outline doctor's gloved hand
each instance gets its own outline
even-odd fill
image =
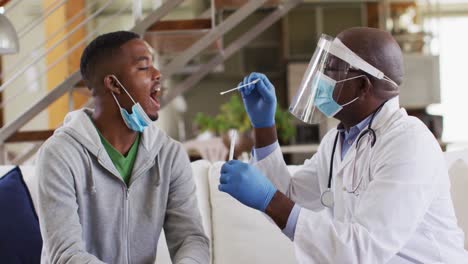
[[[221,169],[220,185],[218,187],[219,190],[227,193],[245,205],[264,212],[277,190],[267,177],[263,175],[263,173],[253,166],[236,160],[231,160],[223,165]]]
[[[277,102],[275,92],[275,88],[264,74],[256,73],[251,73],[249,76],[245,77],[243,81],[239,85],[247,84],[257,79],[259,81],[255,83],[242,88],[240,90],[245,107],[251,122],[254,128],[272,127],[275,123],[275,114]]]

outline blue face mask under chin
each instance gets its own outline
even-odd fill
[[[363,75],[343,80],[338,82],[332,79],[324,74],[320,74],[317,78],[318,78],[318,84],[316,93],[314,101],[315,106],[326,116],[330,118],[334,116],[343,109],[343,107],[352,103],[360,97],[355,98],[346,104],[340,105],[333,99],[333,93],[337,83],[346,81],[352,79],[358,78],[363,76]]]
[[[142,132],[151,122],[151,120],[142,108],[140,104],[135,102],[134,100],[128,92],[115,76],[113,76],[117,82],[125,92],[130,98],[134,104],[132,107],[132,113],[130,114],[120,105],[114,93],[111,93],[120,109],[120,112],[123,119],[128,128],[134,131],[138,132]]]

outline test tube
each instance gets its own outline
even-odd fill
[[[234,150],[236,142],[237,136],[237,130],[233,129],[231,129],[230,131],[229,129],[230,146],[229,156],[229,160],[233,160],[234,156]]]

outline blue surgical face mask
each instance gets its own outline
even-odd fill
[[[352,103],[360,97],[355,98],[349,102],[342,105],[339,105],[333,98],[333,93],[337,83],[343,82],[349,80],[359,78],[365,76],[363,75],[358,76],[351,78],[345,79],[338,82],[329,77],[324,74],[320,74],[318,77],[318,82],[317,89],[314,101],[315,106],[326,116],[330,118],[334,116],[343,109],[343,107]]]
[[[112,94],[118,106],[119,106],[121,115],[124,121],[128,128],[134,131],[139,132],[143,132],[144,128],[146,128],[151,122],[151,120],[145,112],[139,103],[136,103],[132,97],[125,88],[119,81],[116,76],[112,76],[130,98],[134,104],[132,107],[132,113],[130,114],[120,105],[116,97],[112,91]]]

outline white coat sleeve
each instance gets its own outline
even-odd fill
[[[279,191],[286,195],[292,200],[303,208],[307,208],[311,210],[317,210],[323,207],[320,202],[320,189],[318,181],[317,169],[318,161],[318,154],[315,154],[312,158],[305,161],[305,162],[292,176],[287,167],[283,158],[280,148],[276,148],[270,155],[260,161],[253,163],[253,165],[260,169],[272,182]]]
[[[370,171],[372,178],[366,190],[362,193],[353,218],[349,221],[345,222],[333,219],[327,210],[316,212],[305,209],[301,210],[297,224],[294,241],[296,254],[300,263],[387,263],[393,256],[397,254],[414,233],[424,216],[435,196],[439,175],[446,175],[443,156],[437,143],[427,130],[414,129],[392,138],[382,139],[374,146],[375,150]]]

